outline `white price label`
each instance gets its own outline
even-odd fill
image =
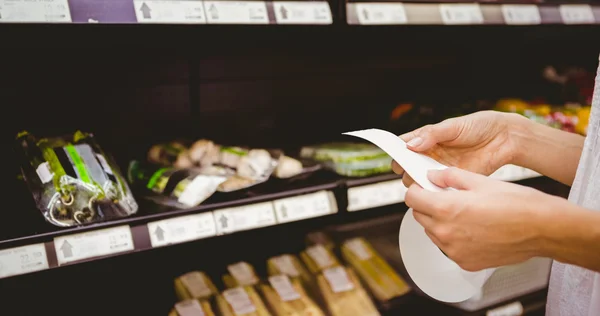
[[[199,302],[199,301],[193,299],[191,300],[187,300],[179,302],[175,304],[175,309],[177,312],[178,316],[204,316],[205,314]]]
[[[198,23],[206,23],[206,19],[202,1],[196,0],[134,0],[134,4],[137,21],[141,23],[183,23],[187,24]]]
[[[337,204],[333,193],[329,191],[320,191],[320,192],[304,195],[276,200],[273,202],[277,217],[278,223],[285,223],[332,214],[337,212]]]
[[[439,8],[443,23],[451,25],[466,24],[482,24],[484,20],[482,12],[478,4],[440,4]]]
[[[181,281],[187,290],[193,298],[204,298],[210,296],[212,293],[212,291],[207,285],[202,274],[197,271],[193,271],[195,272],[190,272],[185,274],[180,277]]]
[[[242,315],[256,312],[256,308],[253,304],[245,290],[241,286],[236,288],[230,289],[224,291],[223,294],[224,297],[233,310],[236,315]]]
[[[348,196],[348,212],[357,211],[388,205],[400,203],[404,201],[405,196],[407,189],[403,184],[401,179],[397,180],[394,180],[356,187],[349,188],[347,192]]]
[[[586,4],[568,4],[560,5],[559,9],[562,19],[565,24],[588,24],[595,23],[595,18],[591,6]]]
[[[272,202],[263,202],[265,203],[260,203],[225,209],[215,210],[214,214],[217,227],[217,233],[220,235],[235,232],[274,225],[277,223],[273,208]]]
[[[208,23],[221,24],[269,24],[269,19],[267,11],[266,3],[261,1],[204,1],[204,6]]]
[[[51,172],[50,167],[48,162],[43,162],[36,168],[36,172],[40,180],[44,184],[50,182],[53,178],[54,174]]]
[[[345,243],[348,248],[360,259],[358,260],[369,260],[372,256],[371,252],[370,251],[366,246],[362,240],[358,238],[355,238],[350,240]]]
[[[356,3],[355,6],[358,20],[361,25],[383,25],[406,24],[407,20],[406,12],[403,3]]]
[[[271,285],[275,290],[283,302],[284,301],[290,301],[297,300],[301,298],[300,294],[295,290],[288,276],[284,275],[279,275],[275,276],[269,277],[269,281]]]
[[[157,247],[200,239],[215,236],[216,230],[214,219],[212,212],[207,212],[198,214],[177,217],[149,223],[147,225],[149,231],[151,243],[153,247]]]
[[[502,5],[502,11],[505,22],[510,25],[526,25],[541,24],[541,18],[539,10],[537,5]]]
[[[354,289],[354,286],[349,277],[344,267],[339,266],[324,270],[323,273],[331,288],[334,293],[346,292]]]
[[[76,261],[130,251],[134,251],[134,247],[131,230],[129,226],[119,226],[117,227],[104,229],[71,235],[58,237],[54,238],[54,245],[59,266],[71,262]]]
[[[287,275],[291,277],[297,277],[301,274],[299,272],[294,265],[291,255],[282,255],[273,258],[274,263],[277,267],[280,273]]]
[[[45,247],[43,243],[37,244],[7,249],[5,249],[0,251],[0,278],[4,278],[16,275],[19,275],[37,271],[44,270],[49,268]]]
[[[322,245],[315,245],[315,246],[308,247],[306,251],[307,253],[316,264],[319,268],[323,269],[328,267],[334,264],[334,262],[329,253]]]
[[[227,267],[229,272],[238,283],[240,285],[244,286],[249,285],[253,285],[258,282],[257,278],[249,264],[245,262],[240,262],[235,264],[230,265]]]
[[[273,1],[273,7],[277,24],[332,24],[332,16],[330,7],[328,2],[316,1],[305,1],[301,2],[291,1]]]
[[[486,316],[518,316],[523,315],[524,310],[522,305],[521,303],[517,301],[491,310],[486,311]]]
[[[54,22],[67,23],[72,21],[69,7],[68,0],[0,0],[0,22],[10,22],[41,23]]]

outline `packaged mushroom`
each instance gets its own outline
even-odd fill
[[[171,167],[161,167],[150,165],[145,165],[137,161],[132,161],[129,166],[128,171],[128,180],[136,187],[154,192],[148,198],[159,204],[183,209],[197,206],[203,202],[215,193],[221,184],[225,182],[231,175],[227,170],[211,168],[211,170],[205,170],[201,168],[188,168],[182,169]]]
[[[92,135],[78,131],[73,134],[62,137],[38,138],[27,132],[22,132],[17,135],[18,152],[22,154],[21,158],[23,175],[38,207],[49,222],[55,225],[65,227],[86,224],[128,216],[137,212],[138,206],[127,184],[113,160],[99,146]]]

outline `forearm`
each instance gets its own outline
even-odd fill
[[[564,263],[576,265],[593,271],[600,272],[600,211],[594,211],[588,210],[568,202],[564,199],[552,196],[544,209],[540,209],[538,217],[534,219],[537,223],[536,227],[540,233],[542,243],[540,248],[542,256],[551,258]]]
[[[585,138],[580,135],[563,131],[525,119],[519,121],[511,131],[512,135],[516,141],[517,149],[513,163],[517,165],[531,169],[535,171],[567,185],[572,185],[582,151]]]

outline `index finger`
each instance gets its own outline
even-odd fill
[[[414,210],[434,218],[438,218],[443,217],[443,213],[452,205],[456,198],[456,194],[461,193],[458,191],[450,191],[434,192],[426,190],[416,184],[414,184],[409,187],[405,197],[405,203]]]

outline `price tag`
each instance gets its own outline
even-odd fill
[[[134,0],[134,4],[137,21],[141,23],[177,23],[186,24],[197,23],[201,24],[206,23],[206,18],[204,13],[204,9],[202,1],[196,0],[189,0],[185,1],[179,0]]]
[[[440,4],[439,8],[443,23],[448,25],[473,24],[482,24],[484,20],[482,12],[478,4]]]
[[[4,278],[12,276],[24,274],[37,271],[44,270],[49,268],[45,247],[43,243],[8,249],[0,250],[0,278]]]
[[[128,225],[98,230],[72,235],[58,237],[54,238],[54,245],[57,256],[58,264],[61,265],[76,261],[130,251],[134,250],[134,246],[131,231]]]
[[[533,25],[541,23],[541,18],[539,10],[537,5],[502,5],[502,11],[504,18],[505,22],[510,25]]]
[[[366,246],[362,240],[358,238],[355,238],[345,242],[346,246],[360,259],[358,260],[369,260],[372,256],[371,252],[370,251]]]
[[[204,1],[204,6],[208,23],[219,24],[269,24],[269,20],[266,5],[266,3],[261,1]]]
[[[178,316],[204,316],[205,314],[203,309],[198,301],[193,299],[191,300],[187,300],[179,302],[175,304],[175,309],[177,312]]]
[[[329,191],[320,191],[320,192],[288,198],[273,201],[275,209],[278,223],[285,223],[332,214],[337,212],[337,204],[333,193]]]
[[[521,303],[517,301],[491,310],[486,311],[486,316],[518,316],[523,315],[524,310],[522,305]]]
[[[344,267],[339,266],[324,270],[323,273],[331,288],[334,293],[346,292],[354,289],[354,286],[349,277]]]
[[[255,274],[249,264],[245,262],[238,262],[240,263],[233,264],[228,266],[228,271],[234,278],[238,283],[240,285],[244,286],[249,285],[253,285],[258,282],[258,280]]]
[[[202,274],[197,271],[193,271],[195,272],[190,272],[185,274],[180,277],[181,281],[187,290],[193,298],[204,298],[210,296],[212,293],[212,291],[207,285]]]
[[[253,313],[256,311],[256,307],[253,304],[245,290],[241,287],[237,287],[232,289],[226,290],[222,293],[224,297],[233,310],[236,315],[241,315]]]
[[[355,6],[359,24],[364,25],[383,25],[406,24],[407,20],[406,12],[403,3],[356,3]]]
[[[404,201],[407,188],[403,185],[402,180],[392,180],[364,186],[354,187],[348,189],[348,212],[363,210],[388,205],[400,203]]]
[[[560,5],[559,9],[562,19],[565,24],[590,24],[595,23],[595,18],[591,6],[586,4],[571,4],[567,5]]]
[[[272,202],[266,202],[264,203],[252,204],[239,207],[223,209],[214,211],[214,214],[217,227],[217,234],[221,235],[223,234],[269,226],[277,224]]]
[[[0,0],[0,22],[7,22],[42,23],[46,23],[50,22],[57,23],[67,23],[72,21],[69,7],[68,0]]]
[[[331,257],[328,251],[321,245],[314,245],[316,246],[308,247],[306,251],[307,253],[320,269],[323,269],[328,267],[334,264],[334,262]]]
[[[273,7],[277,24],[332,24],[332,14],[328,2],[314,1],[294,2],[296,1],[273,1]]]
[[[200,239],[215,236],[216,230],[214,219],[212,212],[207,212],[198,214],[177,217],[149,223],[147,225],[149,231],[151,243],[153,247],[157,247]]]
[[[271,285],[275,290],[283,302],[284,301],[290,301],[297,300],[301,298],[300,294],[296,291],[290,281],[288,276],[284,275],[278,275],[276,276],[269,277],[269,281]]]
[[[279,271],[281,273],[286,275],[290,277],[297,277],[301,274],[299,272],[294,265],[292,261],[292,257],[289,255],[282,255],[273,258],[274,263]]]

